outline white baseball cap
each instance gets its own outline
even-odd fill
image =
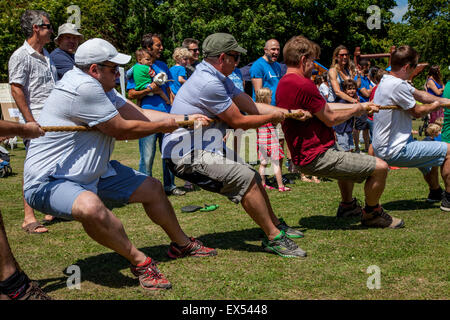
[[[82,38],[83,38],[83,36],[82,34],[78,32],[78,29],[75,24],[70,23],[66,23],[58,27],[58,34],[56,38],[53,40],[57,41],[61,35],[65,34],[69,34],[78,36]]]
[[[87,65],[95,63],[100,63],[105,61],[109,61],[120,65],[127,64],[131,60],[131,56],[125,54],[119,53],[113,45],[107,41],[99,38],[95,38],[88,40],[79,46],[75,54],[75,63],[78,65]]]

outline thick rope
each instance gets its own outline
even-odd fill
[[[92,128],[85,126],[43,126],[42,129],[46,132],[59,132],[82,131],[94,131],[98,129]],[[178,127],[194,127],[194,121],[192,120],[187,121],[177,121]],[[284,115],[286,119],[291,119],[300,120],[299,118],[304,114],[298,113],[288,113]],[[387,106],[380,106],[379,109],[382,110],[400,110],[401,108],[395,105],[389,105]],[[331,110],[336,111],[343,111],[351,109],[353,107],[350,103],[349,106],[341,107],[337,108],[332,106]],[[450,104],[444,104],[440,107],[446,108],[450,108]],[[215,121],[220,121],[218,120],[212,120]]]

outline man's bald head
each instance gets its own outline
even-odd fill
[[[276,62],[277,61],[280,54],[280,46],[279,42],[275,39],[271,39],[266,41],[264,49],[264,58],[270,63]]]

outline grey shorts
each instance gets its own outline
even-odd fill
[[[361,183],[369,177],[375,169],[376,165],[376,159],[375,157],[363,154],[353,153],[343,151],[335,143],[335,145],[322,154],[317,157],[310,163],[304,166],[297,168],[304,174],[330,178],[341,180],[346,180]]]
[[[239,203],[247,191],[254,179],[257,183],[261,183],[261,178],[258,172],[254,168],[247,164],[233,153],[229,158],[222,155],[202,150],[195,150],[180,159],[164,159],[166,164],[175,176],[193,183],[206,190],[224,195],[235,203]]]

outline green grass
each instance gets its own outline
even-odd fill
[[[68,222],[51,225],[49,233],[41,235],[27,235],[20,228],[23,217],[21,186],[24,151],[21,147],[12,152],[11,163],[16,175],[0,179],[0,204],[12,250],[19,263],[31,278],[38,280],[45,291],[55,299],[282,299],[290,300],[305,299],[446,299],[450,298],[449,283],[449,214],[440,211],[438,204],[426,205],[427,188],[418,169],[403,169],[390,172],[386,188],[381,200],[383,205],[392,215],[405,220],[405,228],[400,230],[363,229],[357,220],[336,220],[335,216],[339,199],[336,181],[323,182],[318,185],[297,180],[289,193],[269,192],[271,203],[277,215],[284,217],[287,223],[303,230],[306,238],[295,240],[309,254],[306,259],[289,259],[266,253],[261,248],[261,232],[242,208],[221,196],[203,191],[192,192],[183,197],[169,197],[180,222],[187,234],[197,237],[209,246],[217,248],[219,256],[205,259],[188,258],[172,261],[166,257],[169,240],[165,233],[148,219],[140,205],[131,205],[113,211],[121,219],[132,242],[140,249],[160,262],[159,268],[173,284],[173,289],[163,292],[149,293],[141,289],[129,270],[128,262],[120,256],[96,243],[86,235],[78,222]],[[137,169],[139,157],[137,141],[116,142],[116,148],[112,158]],[[63,271],[74,263],[81,268],[81,290],[69,290],[66,285],[68,277]],[[365,284],[370,275],[365,272],[370,265],[377,265],[381,270],[381,290],[369,290]],[[205,203],[215,203],[221,207],[212,212],[181,213],[180,207],[192,204],[201,205]],[[161,161],[155,160],[155,177],[161,179]],[[363,199],[362,185],[355,185],[355,197]],[[37,213],[38,219],[43,219],[43,213]],[[184,182],[177,179],[177,185],[181,186]]]

